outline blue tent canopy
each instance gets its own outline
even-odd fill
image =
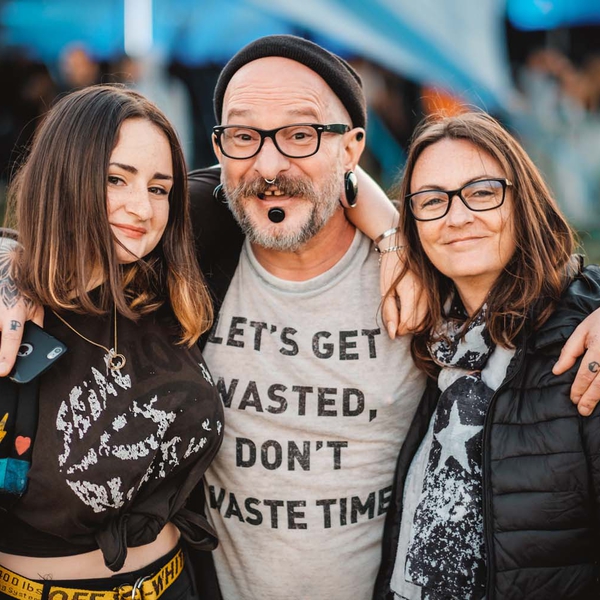
[[[464,97],[467,101],[490,110],[506,109],[512,104],[512,86],[504,42],[504,0],[489,0],[482,2],[471,0],[419,0],[301,0],[154,0],[152,4],[152,33],[155,47],[164,54],[188,64],[224,63],[234,52],[253,39],[269,33],[304,33],[345,51],[349,55],[363,56],[409,78],[448,89]],[[74,42],[82,42],[99,59],[111,58],[123,52],[125,35],[124,20],[124,0],[99,0],[92,2],[77,0],[9,0],[4,3],[0,18],[3,45],[22,45],[31,49],[35,56],[49,63],[57,60],[62,48]]]
[[[516,28],[524,30],[546,30],[561,27],[571,27],[581,25],[591,25],[600,24],[600,2],[595,0],[508,0],[507,5],[508,18]]]

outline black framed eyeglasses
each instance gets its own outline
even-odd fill
[[[260,151],[266,138],[271,138],[278,151],[285,156],[291,158],[305,158],[315,154],[319,151],[322,133],[343,134],[351,130],[347,124],[312,124],[302,123],[288,125],[269,130],[264,130],[252,127],[235,125],[219,126],[213,127],[213,131],[220,149],[225,156],[234,159],[248,159],[257,155]]]
[[[439,219],[447,215],[454,197],[457,196],[470,211],[481,212],[499,208],[504,202],[507,188],[513,185],[509,180],[502,178],[475,180],[455,190],[424,190],[406,195],[405,199],[414,218],[420,221],[429,221]]]

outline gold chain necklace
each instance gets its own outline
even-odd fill
[[[117,316],[116,305],[114,308],[114,350],[91,340],[79,332],[62,317],[57,312],[51,309],[55,316],[77,335],[89,343],[104,350],[108,355],[108,366],[112,372],[122,369],[125,365],[127,361],[123,354],[118,353],[117,322]]]

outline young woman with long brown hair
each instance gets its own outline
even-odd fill
[[[211,306],[194,252],[189,222],[186,171],[180,144],[172,126],[156,106],[135,92],[112,86],[96,86],[70,94],[52,108],[38,129],[28,158],[10,190],[9,222],[17,229],[21,248],[17,262],[20,291],[32,302],[45,307],[45,330],[66,344],[69,352],[39,379],[39,426],[32,447],[27,489],[0,518],[0,597],[40,598],[42,593],[70,598],[75,592],[101,595],[118,589],[135,597],[139,590],[166,598],[196,598],[193,579],[185,560],[186,547],[211,549],[217,540],[203,517],[186,509],[186,501],[219,448],[223,423],[222,405],[195,341],[211,324]],[[4,396],[20,393],[15,383],[0,379]]]

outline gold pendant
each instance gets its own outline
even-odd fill
[[[111,371],[117,371],[122,369],[125,365],[127,361],[124,355],[119,353],[115,353],[114,350],[110,350],[109,356],[108,365]]]

